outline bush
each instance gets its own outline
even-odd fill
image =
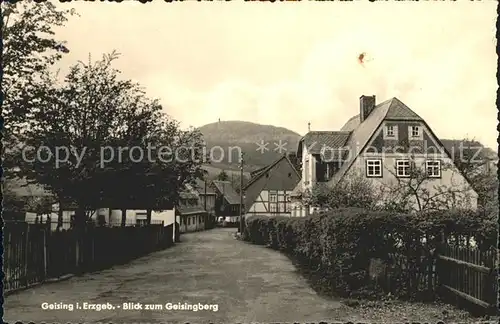
[[[406,214],[383,211],[374,211],[357,208],[345,208],[303,218],[255,216],[247,219],[244,237],[247,241],[282,251],[298,262],[300,266],[317,273],[322,283],[339,295],[346,297],[379,298],[389,293],[397,297],[411,299],[434,298],[433,288],[427,280],[429,276],[433,276],[432,270],[434,263],[433,251],[438,248],[443,236],[448,237],[472,236],[480,248],[487,248],[496,242],[496,226],[490,224],[491,215],[476,212],[456,211],[446,211],[421,214]]]

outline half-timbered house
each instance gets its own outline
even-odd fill
[[[245,217],[257,215],[274,216],[291,216],[291,199],[290,194],[300,180],[300,175],[286,154],[284,155],[270,165],[257,171],[252,174],[253,176],[244,188],[244,195]]]

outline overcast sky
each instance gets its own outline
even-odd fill
[[[140,82],[151,96],[161,100],[167,112],[186,126],[199,126],[220,120],[241,120],[286,127],[304,135],[309,121],[313,130],[338,130],[349,117],[359,113],[359,96],[376,94],[378,103],[396,96],[427,121],[436,134],[443,138],[474,137],[496,150],[496,81],[495,26],[497,2],[493,1],[421,2],[347,3],[331,2],[271,3],[222,2],[165,4],[162,0],[148,4],[130,3],[73,2],[57,5],[75,8],[81,16],[72,18],[64,30],[59,31],[60,37],[67,40],[71,52],[63,61],[65,66],[88,57],[89,52],[95,56],[117,50],[123,55],[117,64],[124,76]],[[364,65],[359,63],[358,55],[366,53]]]

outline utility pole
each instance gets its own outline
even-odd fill
[[[244,164],[243,153],[242,151],[240,158],[240,218],[239,216],[240,222],[240,226],[239,231],[240,235],[243,235],[243,224],[244,226],[243,217],[243,213],[244,215],[243,208],[243,166]]]
[[[210,228],[211,224],[209,225],[208,223],[210,219],[211,221],[211,216],[208,211],[207,208],[207,181],[205,173],[203,177],[204,187],[204,200],[203,198],[204,205],[204,209],[206,213],[204,224],[206,229]]]

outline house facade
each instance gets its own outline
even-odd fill
[[[299,141],[298,155],[302,164],[302,180],[293,191],[294,206],[298,213],[304,216],[314,211],[307,203],[306,194],[320,182],[332,187],[342,180],[361,175],[372,182],[381,192],[390,191],[398,186],[403,186],[413,180],[420,181],[419,188],[430,197],[442,195],[437,191],[453,191],[453,203],[448,196],[446,203],[452,203],[449,208],[465,206],[473,209],[477,207],[477,194],[464,176],[459,171],[449,153],[425,121],[396,97],[376,105],[375,96],[361,96],[360,101],[359,114],[351,118],[338,132],[309,132]]]
[[[217,218],[223,218],[228,223],[235,226],[239,223],[241,201],[240,196],[236,191],[230,181],[225,181],[215,180],[210,183],[216,194],[215,203],[215,214]]]
[[[188,186],[197,193],[200,201],[200,204],[207,213],[208,219],[207,225],[215,224],[215,210],[216,192],[208,181],[204,181],[199,179],[198,178],[193,186]]]
[[[300,181],[300,175],[286,155],[284,155],[265,168],[260,169],[253,173],[250,180],[244,188],[245,200],[244,198],[245,213],[245,217],[257,215],[266,216],[292,216],[292,204],[291,195],[292,191]]]
[[[195,192],[186,190],[186,191],[180,193],[179,202],[176,208],[176,214],[179,225],[179,232],[182,233],[192,232],[204,230],[207,216],[207,212],[202,208],[199,197]]]
[[[98,208],[98,209],[86,211],[86,215],[97,224],[102,220],[104,220],[104,226],[113,227],[121,226],[122,218],[122,210],[106,208]],[[42,222],[46,222],[48,217],[50,217],[52,230],[56,230],[58,221],[58,214],[59,204],[55,203],[52,207],[51,213],[39,214],[35,212],[26,212],[25,221],[29,223]],[[126,209],[126,217],[125,226],[141,226],[147,224],[147,211],[142,209]],[[151,211],[151,224],[158,224],[162,223],[165,227],[175,222],[175,208],[158,211]],[[75,215],[76,209],[69,206],[63,206],[62,215],[62,227],[59,229],[69,229],[71,226],[71,221]]]

